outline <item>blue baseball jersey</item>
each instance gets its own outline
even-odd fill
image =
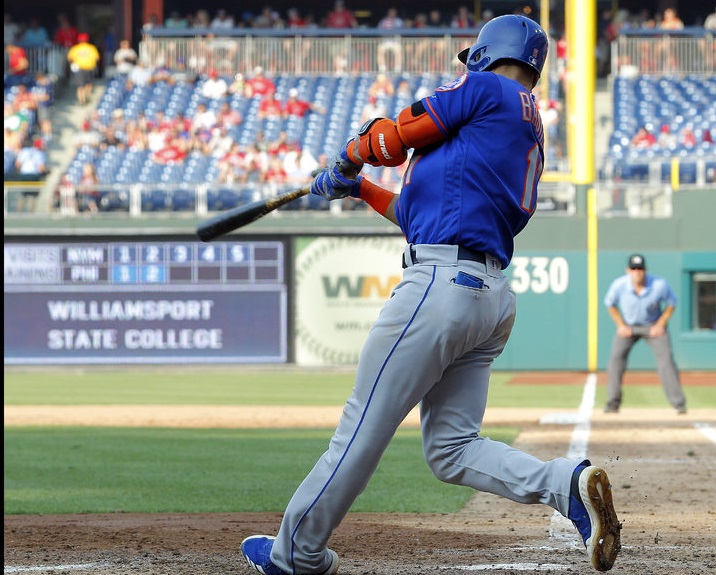
[[[607,307],[617,307],[620,311],[624,321],[628,326],[649,325],[657,321],[665,306],[676,306],[677,298],[665,279],[646,273],[644,289],[640,295],[634,291],[632,279],[628,274],[621,276],[613,281],[606,294],[604,302]]]
[[[403,179],[403,184],[396,208],[396,218],[408,242],[419,244],[454,244],[491,254],[501,261],[503,269],[508,266],[514,252],[514,238],[526,225],[536,207],[538,182],[542,172],[544,136],[540,115],[533,95],[518,82],[490,72],[468,72],[422,100],[425,110],[446,136],[445,141],[433,147],[415,151]]]

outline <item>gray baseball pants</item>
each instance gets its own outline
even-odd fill
[[[487,264],[457,259],[457,246],[415,245],[415,259],[406,248],[408,267],[370,332],[361,354],[354,389],[327,450],[299,487],[287,507],[270,557],[274,564],[288,573],[319,573],[327,568],[326,547],[331,535],[369,481],[397,428],[413,407],[420,403],[424,456],[437,479],[500,495],[516,502],[546,504],[568,515],[571,476],[578,462],[560,456],[547,462],[500,442],[479,435],[486,406],[492,361],[503,351],[515,318],[515,296],[497,261],[488,255]],[[456,282],[456,276],[461,271],[473,277],[478,288]]]
[[[629,337],[614,336],[608,367],[608,395],[607,406],[611,408],[618,408],[622,400],[622,387],[623,375],[626,369],[628,356],[637,341],[644,338],[654,354],[661,383],[668,400],[675,409],[685,408],[686,402],[681,385],[677,368],[674,360],[668,331],[659,337],[649,337],[649,326],[632,326],[633,335]]]

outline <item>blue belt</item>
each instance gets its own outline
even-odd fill
[[[466,260],[478,262],[486,265],[486,256],[484,252],[482,252],[471,250],[462,246],[458,246],[457,260]],[[418,263],[417,256],[415,248],[411,244],[410,249],[410,253],[412,264]],[[403,253],[402,267],[407,269],[408,265],[405,259],[405,253]]]

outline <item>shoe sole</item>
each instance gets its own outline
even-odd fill
[[[591,526],[591,536],[585,543],[592,566],[598,571],[606,571],[611,569],[621,548],[620,535],[621,526],[613,506],[611,487],[607,474],[603,469],[596,467],[588,467],[581,474],[579,480],[579,490],[582,501],[589,515]]]

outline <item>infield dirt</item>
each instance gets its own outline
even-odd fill
[[[716,570],[716,442],[703,429],[716,432],[716,410],[691,410],[687,415],[677,415],[670,409],[625,409],[617,415],[593,411],[588,450],[592,462],[606,468],[612,481],[615,504],[622,523],[623,549],[611,573],[618,575],[702,575]],[[380,514],[350,513],[329,542],[341,557],[340,575],[432,575],[476,571],[499,575],[531,573],[593,573],[574,528],[546,507],[519,505],[492,495],[478,493],[460,513],[440,515]],[[5,573],[84,575],[249,575],[238,552],[240,540],[251,534],[276,532],[281,514],[229,513],[223,514],[157,515],[115,514],[105,515],[5,516],[4,531]],[[523,428],[515,445],[543,459],[566,455],[574,428],[572,424],[540,424],[547,411],[488,409],[485,425],[518,425]],[[285,412],[264,412],[260,418],[266,426],[279,417],[283,425],[334,426],[340,410],[290,408],[294,421],[287,421]],[[151,407],[155,425],[192,425],[183,409]],[[69,408],[52,420],[49,408],[36,411],[35,422],[67,424],[73,420]],[[31,410],[5,407],[5,425],[27,423]],[[137,419],[136,405],[126,425],[149,424]],[[214,416],[234,419],[238,413],[224,413],[217,407]],[[74,416],[87,422],[87,410]],[[409,418],[406,425],[417,423]]]

